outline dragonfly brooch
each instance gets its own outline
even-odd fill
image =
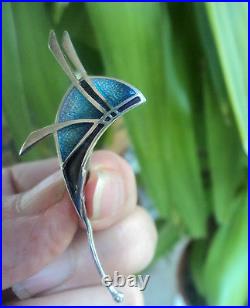
[[[58,110],[54,124],[42,128],[31,133],[27,138],[20,150],[19,154],[21,155],[26,152],[29,148],[46,137],[53,134],[54,136],[57,152],[60,165],[68,192],[81,221],[85,224],[89,246],[95,263],[99,273],[103,279],[106,275],[97,254],[93,238],[93,232],[90,220],[87,215],[85,204],[84,187],[86,182],[88,170],[88,162],[95,145],[98,140],[107,128],[118,118],[128,111],[139,105],[143,104],[146,100],[142,93],[137,89],[123,81],[112,78],[97,76],[88,76],[77,54],[67,31],[63,33],[61,48],[59,44],[54,31],[51,31],[49,37],[49,48],[61,67],[69,78],[72,83],[63,98]],[[123,300],[123,294],[115,289],[112,284],[108,289],[115,301],[120,302]]]

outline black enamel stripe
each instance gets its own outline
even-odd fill
[[[123,105],[119,108],[118,109],[119,112],[122,112],[126,109],[134,105],[139,102],[141,101],[139,100],[141,100],[139,96],[138,96],[134,98],[129,101]]]
[[[74,151],[71,156],[69,156],[64,165],[63,172],[65,177],[67,181],[66,182],[69,189],[70,194],[75,203],[77,207],[78,213],[80,210],[80,206],[78,201],[79,187],[79,177],[81,173],[81,168],[82,162],[85,158],[87,152],[91,147],[93,143],[92,143],[95,138],[98,134],[103,128],[105,124],[98,124],[97,126],[86,139],[79,147],[73,150]]]
[[[81,83],[80,83],[82,87],[87,93],[88,94],[101,106],[107,111],[111,110],[110,109],[104,101],[92,88],[85,80],[82,80]]]

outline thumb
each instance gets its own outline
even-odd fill
[[[62,253],[70,243],[76,231],[78,219],[67,193],[59,172],[57,172],[41,182],[30,190],[18,195],[5,197],[4,201],[3,210],[3,283],[2,288],[5,289],[22,280],[32,275],[49,263],[58,255]]]

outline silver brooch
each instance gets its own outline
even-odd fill
[[[126,112],[145,102],[145,98],[139,90],[123,81],[112,78],[97,76],[88,76],[72,44],[69,34],[65,31],[62,38],[62,49],[58,42],[54,31],[51,31],[49,37],[49,48],[64,71],[71,81],[72,84],[65,94],[59,107],[54,124],[45,127],[35,131],[30,134],[24,143],[19,154],[21,155],[37,142],[52,134],[54,135],[60,167],[62,171],[66,186],[72,201],[81,221],[85,224],[86,228],[89,246],[98,271],[103,279],[106,275],[97,254],[93,238],[93,233],[91,224],[86,212],[84,191],[84,187],[88,171],[87,167],[90,156],[97,141],[104,132],[116,119],[120,117]],[[112,285],[107,287],[115,301],[120,302],[123,300],[123,294],[116,290]]]

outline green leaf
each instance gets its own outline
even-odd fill
[[[222,76],[235,118],[245,152],[247,153],[248,138],[248,134],[247,130],[248,126],[248,108],[247,104],[248,90],[247,86],[248,80],[247,68],[248,64],[247,59],[247,39],[248,7],[246,3],[206,3],[205,6],[214,46],[215,44],[216,53],[219,63],[219,68],[222,72]]]
[[[214,213],[218,223],[223,223],[227,221],[231,214],[233,205],[232,201],[246,184],[248,171],[245,153],[243,151],[234,120],[230,114],[224,114],[220,107],[222,104],[218,104],[217,93],[207,80],[204,88],[207,135],[208,154],[210,163],[210,171],[212,182],[212,192],[214,209]]]
[[[43,3],[9,3],[4,5],[7,14],[4,14],[4,42],[4,65],[6,65],[6,69],[4,69],[4,83],[3,88],[5,95],[3,103],[5,114],[18,149],[31,131],[36,129],[53,123],[59,103],[67,88],[68,81],[65,75],[58,65],[48,49],[48,36],[51,25]],[[24,159],[43,157],[49,156],[55,152],[51,143],[39,145],[36,151],[36,155],[32,154],[33,149]],[[11,118],[18,115],[18,122]]]
[[[148,104],[126,115],[127,126],[141,165],[142,178],[162,217],[167,217],[177,225],[184,224],[190,234],[197,237],[205,235],[206,230],[206,221],[207,209],[201,182],[192,119],[191,104],[183,77],[177,69],[180,65],[175,65],[175,54],[172,44],[170,21],[165,4],[155,3],[120,3],[115,4],[88,3],[88,9],[96,33],[107,74],[128,81],[140,89],[147,98]]]
[[[203,274],[202,276],[204,264],[206,257],[207,252],[208,240],[205,240],[201,239],[203,240],[198,240],[191,243],[190,251],[189,260],[190,269],[192,274],[192,279],[194,283],[196,289],[199,293],[199,294],[203,296],[205,295],[204,287]]]
[[[87,10],[86,5],[82,3],[69,3],[67,7],[64,10],[59,23],[54,26],[59,38],[66,29],[69,32],[70,36],[78,55],[87,71],[91,75],[101,75],[103,72],[103,65],[100,53],[97,47],[97,43],[94,30],[89,18]],[[52,11],[51,13],[52,17],[54,15]]]
[[[169,252],[177,241],[180,239],[184,232],[179,227],[174,225],[170,222],[166,221],[156,221],[156,223],[158,234],[158,240],[155,255],[154,261],[161,257],[165,254]]]
[[[46,13],[45,7],[44,3],[17,3],[12,4],[15,23],[17,29],[18,51],[20,56],[20,60],[23,77],[25,92],[27,103],[32,113],[33,124],[39,127],[48,125],[54,121],[57,109],[61,99],[66,91],[67,87],[70,83],[62,70],[48,49],[48,36],[52,26]]]
[[[54,2],[50,4],[49,5],[49,9],[51,9],[52,13],[52,19],[55,25],[59,23],[63,15],[63,14],[69,5],[71,3],[67,2]]]
[[[3,71],[3,110],[5,117],[5,121],[19,147],[22,143],[27,133],[31,131],[33,128],[30,117],[29,110],[24,92],[24,88],[22,72],[18,48],[17,33],[13,13],[12,5],[9,3],[3,5]],[[28,159],[36,158],[37,152],[35,151],[29,154]],[[17,148],[15,152],[19,152]]]
[[[216,306],[221,305],[228,306],[245,305],[247,300],[248,288],[248,219],[247,196],[247,192],[243,192],[241,196],[234,200],[234,211],[227,223],[221,226],[216,233],[209,249],[204,270],[204,284],[206,297],[209,305]]]

